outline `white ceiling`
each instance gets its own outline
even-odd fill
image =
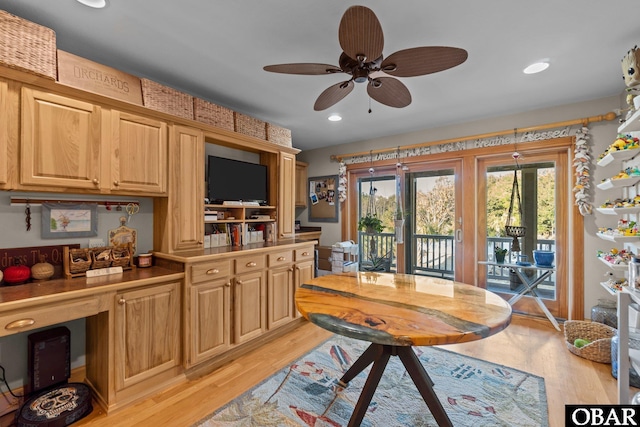
[[[485,0],[481,1],[365,0],[356,3],[337,0],[178,0],[108,0],[106,9],[94,10],[73,0],[0,0],[0,8],[56,30],[58,48],[135,75],[145,77],[292,130],[294,146],[305,150],[570,103],[621,94],[624,89],[620,61],[629,49],[640,43],[639,0]],[[267,73],[261,68],[266,65],[296,62],[339,64],[338,26],[343,12],[354,3],[367,6],[376,13],[385,35],[384,57],[398,50],[420,46],[449,46],[467,49],[470,58],[462,65],[436,74],[400,79],[410,90],[414,102],[399,110],[371,101],[372,113],[368,114],[369,100],[364,85],[357,85],[351,94],[328,110],[317,112],[312,107],[322,90],[345,79],[346,75],[306,76]],[[542,58],[549,58],[552,67],[539,75],[524,75],[521,69]],[[345,118],[337,123],[326,120],[335,111]]]

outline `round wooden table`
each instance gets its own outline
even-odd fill
[[[372,367],[348,425],[359,427],[383,373],[390,356],[398,356],[404,365],[439,426],[453,426],[433,390],[433,383],[411,347],[458,343],[479,340],[499,332],[509,325],[511,318],[511,307],[504,299],[482,288],[444,279],[412,275],[384,273],[360,272],[356,273],[322,276],[308,281],[297,290],[295,298],[298,311],[312,323],[337,334],[372,343],[339,380],[345,388],[350,381],[372,363]]]

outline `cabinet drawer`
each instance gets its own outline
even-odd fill
[[[290,250],[286,251],[282,251],[268,254],[268,263],[269,267],[272,267],[285,264],[291,263],[293,260],[293,252]]]
[[[231,275],[230,264],[230,260],[225,260],[223,261],[216,261],[193,265],[191,268],[191,280],[194,284],[222,278],[227,277]]]
[[[254,256],[237,258],[235,261],[235,273],[238,274],[249,272],[257,271],[265,268],[265,255],[256,255]]]
[[[54,303],[47,305],[7,312],[0,316],[0,336],[5,336],[20,332],[27,331],[68,321],[78,319],[95,315],[108,309],[101,304],[101,298],[97,296],[92,298],[85,298],[63,303]]]
[[[314,257],[315,251],[314,249],[311,245],[310,247],[298,249],[295,250],[295,261],[310,260],[316,258]]]

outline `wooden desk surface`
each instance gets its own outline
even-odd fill
[[[508,326],[511,320],[511,307],[504,299],[484,289],[448,280],[422,276],[386,273],[357,272],[357,273],[322,276],[302,284],[295,294],[296,305],[301,314],[310,321],[323,328],[338,334],[379,344],[402,346],[437,345],[473,341],[495,334]]]

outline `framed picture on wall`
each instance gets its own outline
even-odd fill
[[[309,196],[310,202],[308,213],[308,220],[311,222],[338,222],[338,199],[336,195],[338,178],[337,175],[313,177],[308,179]]]
[[[97,235],[97,204],[81,204],[59,203],[42,203],[42,230],[41,234],[42,238],[62,238],[91,237]]]

